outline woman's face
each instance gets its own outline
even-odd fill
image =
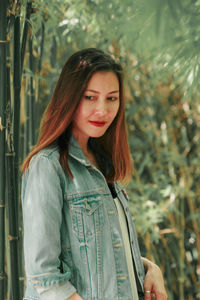
[[[97,71],[91,78],[85,91],[81,101],[75,114],[73,121],[72,132],[73,134],[79,142],[85,140],[87,141],[89,137],[99,137],[103,135],[113,121],[118,112],[120,100],[119,99],[119,82],[117,76],[114,72],[108,71]]]

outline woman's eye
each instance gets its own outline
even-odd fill
[[[94,96],[86,95],[83,97],[87,100],[94,100],[95,97]]]
[[[110,101],[114,101],[118,99],[117,97],[108,97],[107,99]]]

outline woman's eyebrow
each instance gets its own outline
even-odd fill
[[[90,91],[88,92],[98,93],[99,95],[99,92],[95,90],[91,89],[86,89],[85,92],[86,92]]]
[[[119,93],[119,90],[117,90],[109,92],[109,94],[118,93]]]
[[[85,92],[91,92],[99,94],[101,92],[91,89],[86,89]],[[119,90],[115,90],[110,92],[107,94],[119,93]]]

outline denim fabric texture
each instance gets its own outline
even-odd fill
[[[58,147],[55,145],[42,150],[32,158],[29,169],[23,176],[22,183],[22,198],[24,229],[24,246],[26,277],[26,290],[24,299],[41,300],[65,300],[77,291],[84,300],[133,300],[119,221],[116,208],[110,190],[102,173],[91,164],[84,155],[79,145],[72,135],[69,145],[69,166],[73,175],[73,180],[63,170],[59,161],[60,157]],[[128,226],[138,291],[141,300],[143,298],[144,269],[142,262],[136,234],[128,206],[128,197],[123,187],[118,181],[112,184],[124,209]]]

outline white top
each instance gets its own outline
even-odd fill
[[[121,204],[118,198],[116,197],[114,200],[118,213],[119,221],[121,229],[125,252],[127,263],[128,270],[131,286],[133,296],[133,300],[139,300],[138,295],[135,277],[133,263],[131,251],[130,243],[127,225],[125,214]]]

